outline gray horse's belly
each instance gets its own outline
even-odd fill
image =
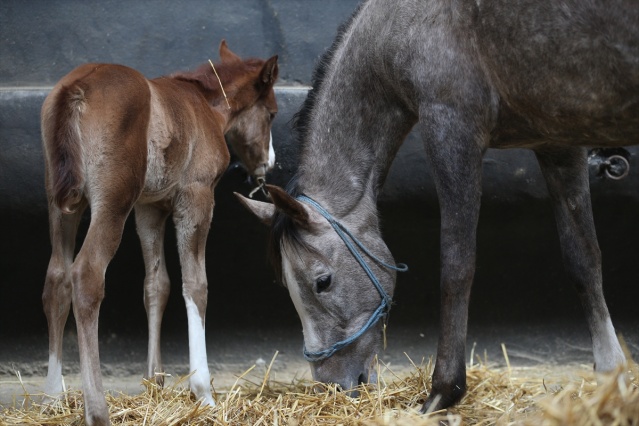
[[[510,148],[515,147],[530,148],[549,143],[554,143],[577,146],[600,147],[626,146],[639,144],[639,105],[635,104],[630,108],[624,110],[623,114],[600,116],[593,116],[586,113],[573,115],[559,115],[549,116],[532,108],[516,111],[502,102],[499,109],[496,127],[492,128],[490,146],[494,148]]]
[[[478,12],[476,24],[477,50],[487,77],[501,100],[497,125],[493,133],[493,146],[510,146],[535,145],[549,139],[564,143],[604,146],[637,144],[639,140],[639,9],[621,1],[611,3],[570,0],[562,2],[532,1],[516,2],[495,0],[490,2],[482,2]]]

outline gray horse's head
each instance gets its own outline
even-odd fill
[[[393,263],[392,257],[380,234],[377,217],[374,213],[374,206],[364,202],[337,220],[369,253],[364,252],[349,236],[350,243],[360,254],[379,285],[373,283],[369,274],[328,219],[318,209],[301,198],[293,196],[278,187],[267,185],[273,204],[248,199],[238,195],[241,202],[263,222],[271,226],[271,256],[278,276],[287,288],[301,320],[304,336],[304,355],[310,363],[314,380],[338,384],[344,391],[360,384],[375,380],[374,359],[383,350],[385,322],[395,284],[395,271],[388,266]]]

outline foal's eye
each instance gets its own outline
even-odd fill
[[[331,277],[330,275],[326,275],[321,277],[316,280],[316,293],[320,293],[327,290],[329,287],[331,283]]]

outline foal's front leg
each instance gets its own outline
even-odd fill
[[[198,183],[194,183],[182,191],[177,197],[173,217],[175,223],[183,281],[183,295],[187,309],[188,323],[190,370],[191,370],[190,385],[192,391],[198,399],[203,399],[204,403],[212,406],[215,405],[211,392],[210,379],[206,349],[205,330],[205,317],[208,293],[205,263],[205,254],[206,242],[212,217],[214,203],[213,194],[211,187]]]
[[[538,150],[536,154],[547,184],[553,204],[564,262],[568,276],[576,288],[584,309],[592,341],[596,371],[610,371],[626,361],[613,327],[602,289],[602,278],[601,255],[597,240],[592,212],[586,150],[582,148],[558,147]]]
[[[164,248],[165,225],[169,212],[151,205],[135,205],[135,212],[136,228],[140,239],[145,265],[144,302],[147,314],[148,326],[148,349],[147,378],[155,380],[159,386],[164,386],[164,375],[158,374],[163,372],[160,347],[162,319],[170,292],[170,281],[166,268]]]

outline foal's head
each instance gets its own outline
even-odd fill
[[[277,55],[265,61],[258,59],[243,60],[233,53],[223,40],[220,47],[220,56],[222,60],[219,72],[221,78],[231,72],[236,74],[229,79],[228,87],[223,81],[225,91],[229,97],[228,101],[233,113],[226,129],[225,137],[248,171],[259,183],[264,182],[266,173],[274,166],[275,158],[273,147],[271,130],[272,122],[278,110],[273,87],[278,77]],[[221,107],[229,108],[224,101]]]
[[[177,75],[181,79],[195,81],[200,84],[210,105],[228,119],[224,130],[227,141],[238,156],[250,175],[260,183],[264,181],[266,173],[274,166],[275,158],[272,141],[271,128],[273,120],[278,110],[273,87],[278,77],[278,57],[274,56],[267,60],[252,58],[243,60],[228,48],[227,43],[223,40],[220,45],[219,51],[221,62],[215,64],[215,68],[209,63],[200,66],[195,72]]]

